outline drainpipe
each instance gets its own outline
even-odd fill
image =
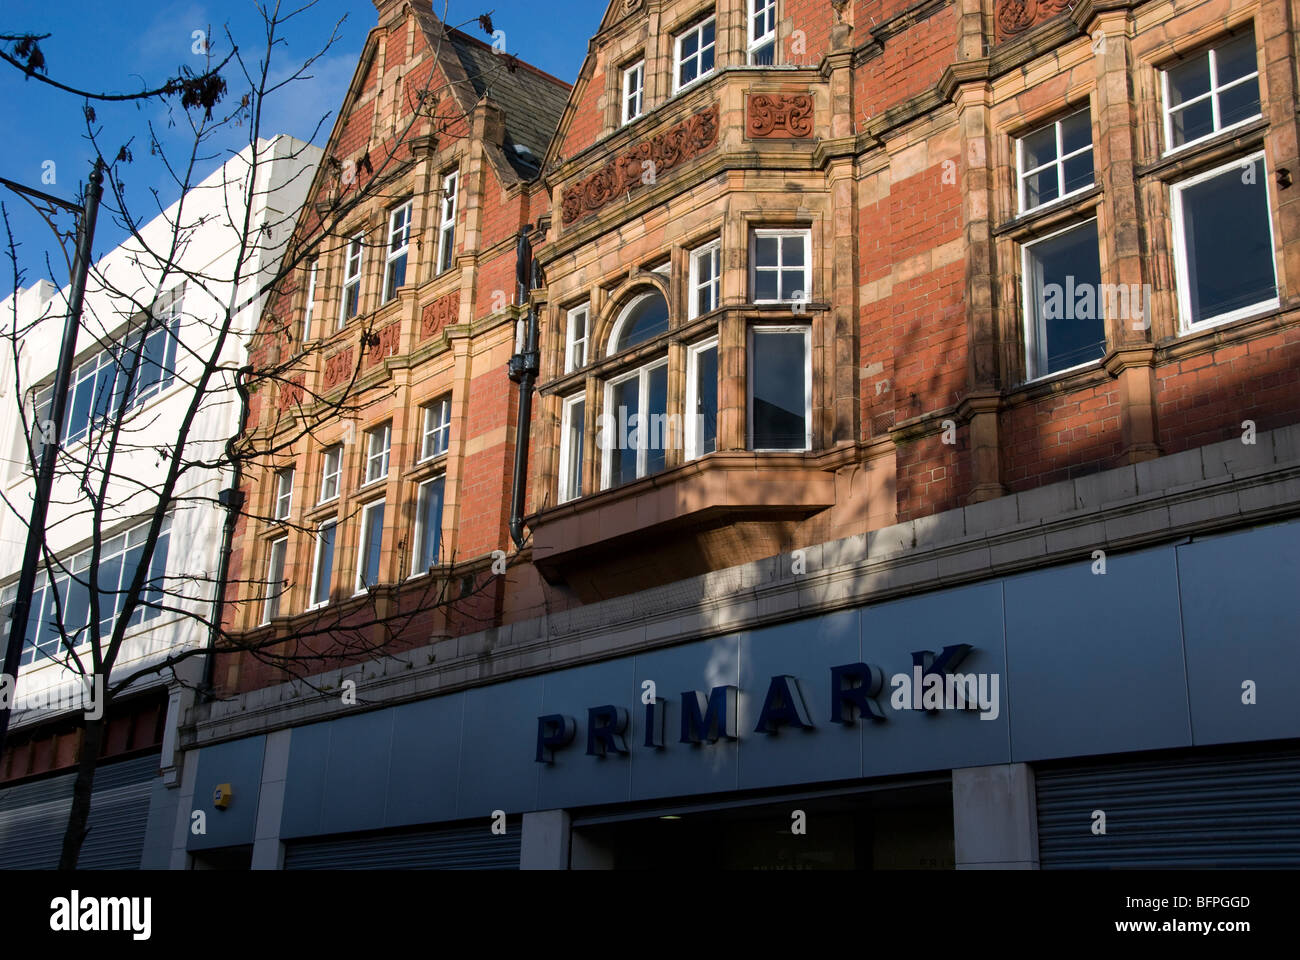
[[[224,599],[229,577],[230,557],[235,527],[244,501],[244,494],[239,487],[241,474],[240,465],[236,461],[232,486],[218,493],[218,502],[226,512],[223,528],[216,581],[216,590],[213,599],[207,651],[201,693],[204,700],[212,700],[214,695],[215,651],[221,628],[221,621],[224,610]]]
[[[540,269],[533,260],[527,226],[520,229],[517,247],[517,304],[527,307],[523,336],[516,338],[517,353],[509,359],[508,378],[519,386],[519,399],[514,460],[513,481],[509,527],[511,537],[517,549],[524,549],[523,515],[526,484],[533,389],[539,371],[538,326],[536,314],[528,300],[529,291],[540,286]]]

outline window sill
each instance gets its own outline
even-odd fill
[[[1187,337],[1239,321],[1248,320],[1280,309],[1281,303],[1277,296],[1270,300],[1239,309],[1208,319],[1193,323],[1184,317],[1180,318],[1179,337]]]
[[[1162,159],[1169,159],[1197,147],[1203,146],[1227,135],[1235,135],[1244,128],[1263,121],[1264,117],[1261,112],[1253,116],[1190,141],[1166,149],[1162,155]],[[1262,125],[1267,126],[1266,122]]]
[[[1213,165],[1237,152],[1250,149],[1257,149],[1263,144],[1264,134],[1270,125],[1268,119],[1263,116],[1226,129],[1206,138],[1182,146],[1165,154],[1158,160],[1136,169],[1135,174],[1138,178],[1155,176],[1165,181],[1180,179],[1187,174]]]
[[[1063,379],[1091,368],[1101,368],[1105,357],[1064,368],[1023,381],[1016,388],[1016,390],[1030,388],[1059,379]]]

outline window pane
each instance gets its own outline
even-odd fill
[[[1199,322],[1274,298],[1277,293],[1263,160],[1257,159],[1248,167],[1232,167],[1221,175],[1180,190],[1192,322]]]
[[[784,237],[783,242],[783,266],[803,266],[805,262],[804,237]]]
[[[754,355],[751,359],[753,443],[753,449],[804,449],[806,445],[805,401],[806,397],[805,366],[805,335],[800,332],[778,333],[763,333],[755,331],[752,338]]]
[[[808,299],[808,292],[805,288],[805,272],[801,270],[788,270],[782,271],[782,282],[781,299],[801,301]]]
[[[778,237],[760,236],[755,239],[755,265],[760,266],[770,266],[774,267],[778,265],[779,241]]]
[[[667,419],[667,365],[664,364],[648,372],[647,405],[646,416],[639,425],[643,437],[642,442],[647,449],[645,475],[661,472],[665,468],[667,444],[670,440]]]
[[[716,452],[717,390],[717,347],[698,352],[695,356],[696,367],[695,390],[696,403],[694,410],[689,412],[695,417],[696,456]]]
[[[1253,78],[1222,92],[1219,97],[1221,126],[1225,127],[1258,115],[1260,111],[1260,102],[1258,78]]]
[[[1171,123],[1173,145],[1179,145],[1207,135],[1214,131],[1211,101],[1206,99],[1172,114]]]
[[[1090,146],[1092,133],[1090,115],[1089,111],[1082,111],[1071,116],[1065,118],[1060,122],[1063,156]]]
[[[384,299],[389,300],[394,298],[398,289],[405,285],[407,255],[404,253],[390,262],[388,266],[388,280]]]
[[[654,292],[643,297],[632,307],[624,320],[622,330],[616,350],[625,349],[651,339],[667,331],[669,318],[667,302],[661,294]]]
[[[267,583],[267,600],[263,619],[266,623],[279,616],[281,598],[284,591],[284,577],[287,540],[283,539],[274,542],[271,546],[268,566]]]
[[[1056,133],[1054,124],[1031,133],[1022,140],[1022,170],[1026,172],[1056,159]]]
[[[440,477],[421,487],[417,508],[418,538],[420,547],[416,562],[416,573],[424,573],[437,564],[440,547],[441,523],[445,479]]]
[[[759,270],[755,276],[755,293],[754,297],[756,301],[775,300],[779,299],[778,280],[778,272],[769,270]]]
[[[1208,53],[1201,53],[1188,62],[1172,67],[1167,71],[1169,96],[1169,109],[1210,91],[1210,78]]]
[[[633,377],[614,386],[611,391],[612,409],[607,412],[610,416],[609,425],[614,430],[614,436],[608,439],[608,454],[611,459],[610,475],[612,484],[616,486],[637,479],[637,465],[636,428],[639,424],[639,378]]]
[[[336,531],[338,525],[333,524],[320,528],[317,548],[316,573],[313,594],[313,604],[321,604],[327,602],[330,596]]]
[[[1094,169],[1092,152],[1088,151],[1064,161],[1064,192],[1069,193],[1090,186],[1094,179]]]
[[[360,579],[365,588],[372,588],[377,585],[379,578],[385,507],[382,503],[365,509],[365,527]]]
[[[582,475],[585,414],[585,401],[579,401],[567,406],[566,441],[567,461],[565,465],[565,500],[576,498],[582,495]]]
[[[1040,242],[1028,248],[1033,315],[1030,376],[1042,376],[1099,358],[1105,350],[1104,305],[1101,283],[1096,220],[1068,232]]]
[[[1256,50],[1253,33],[1246,33],[1215,49],[1217,84],[1223,86],[1241,78],[1256,71]]]

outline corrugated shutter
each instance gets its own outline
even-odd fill
[[[1300,867],[1300,749],[1238,756],[1207,756],[1127,762],[1098,763],[1036,770],[1039,847],[1042,868],[1223,867]],[[1105,811],[1106,834],[1092,834],[1093,811]]]
[[[286,844],[284,868],[290,870],[334,869],[383,869],[387,870],[447,869],[515,870],[519,868],[521,835],[519,824],[510,824],[510,833],[495,836],[484,826],[435,829],[346,836],[327,839],[295,841]]]
[[[80,869],[139,869],[142,854],[153,782],[158,772],[159,754],[154,754],[102,766],[96,772],[87,839],[83,844],[78,865]],[[67,774],[0,790],[0,864],[6,869],[54,869],[58,862],[69,812],[75,774]]]

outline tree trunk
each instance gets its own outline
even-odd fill
[[[87,716],[84,722],[84,732],[68,821],[63,840],[62,850],[58,870],[76,869],[82,845],[89,831],[88,825],[93,785],[98,760],[101,752],[105,720],[103,712],[97,720]]]

